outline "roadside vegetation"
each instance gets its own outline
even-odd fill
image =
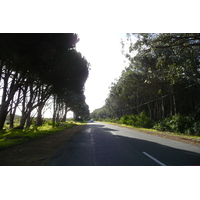
[[[155,123],[142,112],[140,115],[129,115],[123,116],[120,120],[116,119],[111,119],[107,118],[105,119],[99,118],[94,120],[128,128],[138,131],[146,133],[155,135],[166,138],[173,139],[184,142],[186,141],[190,143],[200,145],[200,140],[199,121],[193,121],[193,123],[191,118],[180,116],[182,115],[173,116],[172,119],[165,119],[165,122],[159,123]]]
[[[141,128],[141,129],[145,128],[153,131],[156,130],[162,132],[169,132],[176,133],[180,135],[197,136],[200,138],[200,121],[195,121],[193,117],[184,116],[179,114],[166,119],[158,123],[155,122],[148,117],[146,116],[144,112],[142,112],[138,115],[127,115],[123,116],[120,120],[116,119],[112,119],[108,118],[104,119],[100,118],[94,119],[97,121],[101,121],[119,124],[121,125],[125,125],[130,127]]]
[[[71,127],[73,126],[82,125],[85,123],[81,122],[77,122],[73,120],[70,120],[66,122],[59,122],[54,125],[53,126],[53,122],[50,120],[46,120],[43,124],[42,126],[38,126],[34,123],[31,125],[29,129],[11,129],[10,130],[9,125],[5,125],[3,130],[0,131],[0,150],[5,149],[9,147],[29,141],[37,138],[41,138],[53,133],[58,132]]]
[[[111,84],[109,94],[104,106],[91,112],[91,118],[98,120],[109,121],[136,127],[151,128],[159,131],[168,132],[173,132],[178,134],[194,136],[200,136],[200,103],[199,99],[200,95],[200,33],[146,33],[142,34],[128,34],[127,41],[122,41],[122,50],[126,64],[126,68],[122,72],[120,77]]]

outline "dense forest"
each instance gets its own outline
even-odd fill
[[[97,120],[105,120],[127,124],[142,127],[155,128],[162,131],[171,131],[195,135],[200,135],[200,33],[162,33],[158,34],[144,33],[142,34],[127,34],[127,39],[129,42],[128,52],[125,48],[125,42],[122,42],[122,51],[128,64],[118,80],[111,84],[110,88],[110,92],[103,107],[92,112],[91,117]],[[132,38],[136,38],[136,42],[133,42]]]
[[[26,34],[16,33],[9,34],[3,33],[0,36],[0,105],[0,129],[3,129],[6,118],[9,116],[10,129],[14,127],[14,119],[16,115],[16,111],[18,108],[21,112],[20,126],[14,128],[29,128],[34,116],[36,119],[36,125],[40,126],[43,122],[43,113],[45,108],[50,104],[52,104],[53,110],[53,114],[52,118],[54,124],[59,121],[66,121],[66,115],[69,110],[73,111],[76,118],[87,118],[89,115],[89,107],[85,102],[84,89],[84,85],[89,73],[89,63],[80,53],[76,51],[76,44],[79,40],[78,35],[73,33],[63,34],[56,34],[38,33],[34,34],[30,33]]]

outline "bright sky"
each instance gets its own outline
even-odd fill
[[[91,64],[88,78],[85,85],[85,90],[86,102],[88,105],[91,113],[94,110],[103,106],[107,97],[109,93],[109,87],[114,80],[120,77],[122,71],[125,67],[124,62],[123,64],[124,57],[121,52],[121,38],[123,39],[127,38],[125,33],[106,33],[102,34],[95,33],[91,34],[85,33],[78,33],[80,40],[76,46],[77,51],[81,52],[83,56],[85,56],[88,62]]]

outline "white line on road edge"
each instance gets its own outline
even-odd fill
[[[158,160],[147,153],[145,152],[142,153],[144,154],[156,162],[162,166],[166,166],[166,165],[159,161]]]
[[[113,134],[115,135],[117,134],[112,131],[109,131]]]

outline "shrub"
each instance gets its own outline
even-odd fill
[[[136,126],[141,127],[148,128],[152,128],[153,124],[153,122],[150,118],[146,116],[145,112],[144,111],[142,112],[137,116],[136,117],[137,121],[136,119]]]
[[[178,115],[175,115],[170,118],[165,118],[163,121],[156,124],[155,124],[153,128],[160,131],[167,131],[179,133],[190,135],[200,135],[200,121],[195,121],[194,117],[192,116],[185,116],[180,114],[176,114]]]
[[[126,116],[121,117],[120,121],[122,124],[126,124],[129,116],[128,115],[124,115]]]
[[[130,125],[134,125],[135,122],[134,122],[136,118],[135,117],[134,115],[126,115],[122,117],[121,116],[120,122],[123,124]]]
[[[53,125],[53,121],[48,121],[47,124],[49,125]]]
[[[151,128],[153,126],[153,122],[150,118],[146,116],[145,112],[142,112],[138,115],[126,115],[122,117],[121,116],[120,122],[123,124],[139,127],[147,128]]]
[[[78,122],[84,122],[83,118],[76,118],[75,121]]]
[[[196,123],[195,121],[192,127],[193,132],[194,130],[194,135],[199,136],[200,136],[200,121],[196,121]]]
[[[169,121],[169,118],[166,118],[165,120],[155,124],[153,127],[153,129],[155,129],[161,131],[170,131],[171,130],[168,124],[167,125],[167,121]]]
[[[105,120],[104,118],[104,121],[109,122],[112,120],[110,118],[106,118]]]

